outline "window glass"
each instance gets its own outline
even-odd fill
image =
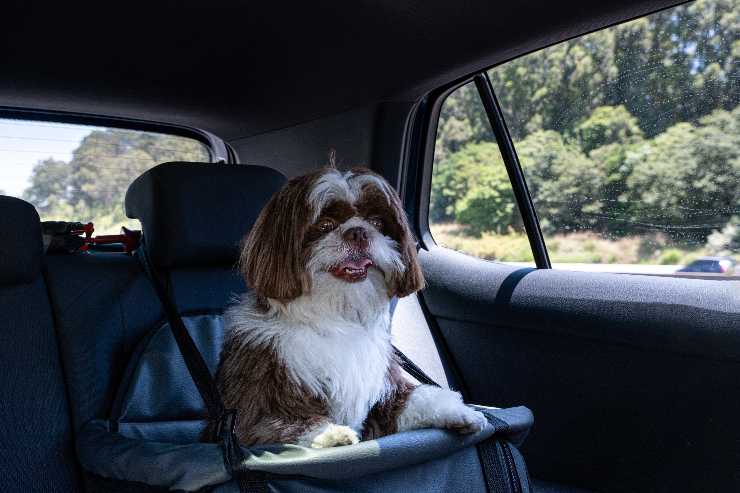
[[[139,174],[160,163],[168,161],[210,161],[210,154],[205,144],[190,138],[149,132],[36,121],[0,119],[0,193],[21,198],[35,205],[42,220],[94,221],[96,233],[117,233],[121,226],[138,227],[137,223],[124,216],[123,199],[128,186]]]
[[[672,274],[704,257],[715,256],[734,266],[740,252],[740,0],[700,0],[549,47],[497,67],[488,72],[506,119],[530,189],[554,266],[575,269]],[[718,271],[717,260],[693,264],[698,272],[705,265],[707,273]],[[463,130],[475,125],[474,118],[455,123]]]
[[[436,138],[430,201],[429,223],[432,235],[437,244],[485,259],[534,265],[532,253],[523,225],[503,160],[475,85],[471,82],[458,88],[447,97],[441,109]]]

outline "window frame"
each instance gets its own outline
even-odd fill
[[[407,137],[405,160],[407,164],[401,191],[410,216],[413,220],[421,246],[428,250],[431,246],[438,246],[431,233],[429,222],[429,210],[436,138],[441,110],[448,96],[463,85],[473,83],[479,96],[494,134],[498,148],[502,156],[522,219],[537,269],[552,269],[551,264],[537,214],[512,140],[493,88],[486,72],[488,68],[456,80],[432,91],[422,98],[413,109],[410,128],[406,131]]]
[[[466,83],[473,82],[475,78],[481,76],[487,80],[496,107],[498,104],[495,93],[488,77],[488,71],[511,61],[559,44],[681,6],[692,2],[692,0],[681,0],[675,3],[588,29],[522,52],[504,59],[446,83],[428,92],[413,107],[407,123],[402,153],[400,193],[419,242],[419,246],[428,250],[431,247],[440,247],[432,237],[429,225],[429,208],[435,143],[441,108],[448,95]],[[531,197],[527,189],[526,194],[536,221],[536,233],[525,227],[537,268],[542,269],[552,269],[545,241]],[[509,173],[509,165],[500,140],[487,108],[487,114]],[[512,183],[512,188],[517,198],[517,203],[524,219],[523,207],[528,208],[526,204],[519,204],[519,196],[525,192]],[[541,242],[547,261],[538,261],[534,244]],[[507,129],[505,138],[516,156],[516,149]],[[505,127],[506,122],[499,108],[500,118]],[[484,97],[479,91],[482,102]],[[519,164],[519,173],[523,172]]]
[[[163,123],[136,119],[112,117],[90,114],[58,111],[0,107],[0,119],[12,119],[21,121],[59,123],[86,126],[93,126],[156,133],[193,139],[204,145],[213,164],[223,163],[228,164],[234,164],[238,162],[236,154],[226,142],[212,133],[199,129],[182,125]]]

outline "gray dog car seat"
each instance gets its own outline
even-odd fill
[[[129,361],[108,419],[91,419],[77,432],[77,453],[85,471],[101,479],[101,488],[124,491],[182,490],[187,491],[276,491],[280,492],[379,491],[472,491],[529,492],[527,469],[517,447],[525,437],[533,421],[530,411],[523,407],[504,409],[479,407],[489,419],[489,425],[474,435],[463,435],[435,428],[405,432],[348,446],[319,450],[283,444],[245,448],[227,439],[215,444],[199,441],[207,419],[223,418],[213,413],[215,387],[207,389],[208,380],[215,370],[224,334],[223,310],[230,300],[225,291],[234,286],[233,275],[240,240],[272,193],[284,183],[284,178],[271,169],[254,166],[224,166],[223,175],[198,164],[172,163],[155,167],[134,181],[126,197],[126,213],[143,221],[144,242],[138,254],[146,260],[168,316],[142,338]],[[199,296],[221,299],[209,309],[193,309]],[[427,378],[410,363],[406,366],[419,379]]]

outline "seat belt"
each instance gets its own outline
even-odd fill
[[[206,407],[210,420],[217,423],[211,440],[218,442],[221,446],[227,471],[238,481],[240,493],[267,493],[267,474],[260,471],[248,471],[243,468],[246,457],[235,433],[237,410],[225,408],[216,384],[205,361],[185,326],[180,315],[175,302],[169,291],[169,286],[154,269],[147,255],[145,248],[138,248],[136,254],[154,288],[169,324],[171,331],[191,377]]]
[[[521,493],[520,481],[507,444],[501,444],[492,437],[477,444],[477,449],[481,463],[488,493]],[[395,354],[399,361],[401,367],[410,375],[423,384],[441,387],[418,366],[401,351],[397,347],[393,346]],[[491,414],[482,411],[484,415],[492,426],[499,428],[505,427],[507,424]]]
[[[239,484],[240,493],[268,493],[268,474],[260,471],[246,470],[244,464],[246,457],[235,433],[237,414],[236,409],[226,409],[212,375],[200,352],[185,326],[169,289],[169,283],[163,282],[162,277],[157,274],[148,258],[145,248],[137,248],[136,253],[156,292],[179,350],[185,362],[189,373],[207,408],[209,419],[216,421],[217,425],[212,440],[219,442],[223,452],[226,469]],[[514,485],[514,478],[508,475],[502,477],[502,471],[510,471],[512,467],[508,462],[504,449],[496,444],[496,440],[488,439],[476,445],[480,457],[488,492],[493,493],[516,493],[520,492]],[[441,387],[398,348],[393,346],[394,353],[403,369],[422,384]],[[494,416],[484,413],[492,425],[499,426],[503,423]]]
[[[439,384],[430,377],[418,366],[411,360],[400,350],[394,345],[393,347],[394,352],[399,361],[401,368],[418,381],[423,384],[441,387]]]

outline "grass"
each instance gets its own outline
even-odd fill
[[[565,235],[550,235],[545,238],[551,260],[555,263],[640,264],[684,265],[696,258],[706,254],[704,248],[684,248],[668,245],[664,238],[657,236],[637,236],[613,239],[605,238],[595,233],[587,232],[576,232]],[[530,245],[524,233],[510,232],[506,234],[485,233],[478,237],[467,234],[464,228],[455,224],[432,224],[430,228],[435,241],[442,246],[469,254],[483,259],[514,262],[533,262]]]

